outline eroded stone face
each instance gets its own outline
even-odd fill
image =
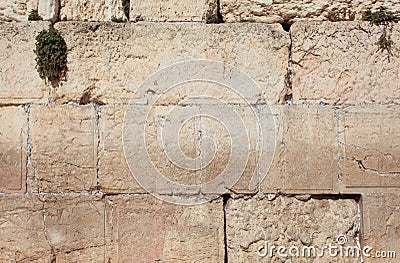
[[[132,21],[155,21],[162,22],[169,21],[173,22],[182,21],[205,21],[211,17],[217,15],[217,1],[215,0],[187,1],[177,0],[168,1],[152,0],[136,0],[131,2],[130,6],[131,10],[130,17]]]
[[[39,1],[39,0],[5,0],[0,2],[0,21],[5,21],[9,22],[14,21],[27,21],[28,19],[28,14],[30,10],[34,9],[38,9]]]
[[[0,61],[0,104],[15,103],[40,102],[47,102],[48,85],[40,78],[38,73],[35,68],[35,38],[40,31],[44,29],[48,30],[49,22],[25,22],[23,23],[2,23],[0,29],[0,53],[2,58]]]
[[[31,164],[29,168],[28,187],[30,192],[87,192],[96,188],[97,146],[97,126],[96,122],[97,116],[96,112],[93,106],[56,105],[50,106],[32,106],[30,116],[30,139],[32,150]]]
[[[390,192],[397,193],[400,186],[400,173],[399,169],[400,161],[399,157],[400,149],[400,141],[398,129],[400,108],[396,105],[387,106],[379,105],[369,106],[350,107],[339,110],[340,130],[340,141],[342,150],[340,163],[341,175],[340,191],[344,193],[366,193],[371,192],[375,193],[386,192]]]
[[[368,22],[333,23],[325,22],[300,22],[294,24],[291,29],[292,34],[293,52],[292,56],[293,64],[293,104],[317,104],[321,102],[331,104],[357,104],[386,104],[399,103],[399,60],[397,55],[390,56],[388,61],[388,54],[386,50],[380,51],[376,44],[382,33],[382,28],[372,25]],[[400,38],[398,24],[389,25],[388,33],[394,41],[393,51],[396,55],[396,40]]]
[[[337,128],[335,110],[331,107],[298,105],[296,106],[283,106],[273,107],[277,137],[276,147],[273,162],[264,180],[261,184],[261,190],[265,193],[280,191],[286,193],[338,193],[338,185],[337,178],[339,170],[338,165],[338,153],[339,149],[337,139]]]
[[[6,193],[15,192],[25,192],[27,153],[27,125],[28,115],[23,107],[4,107],[0,109],[0,122],[2,123],[0,127],[0,192]]]
[[[223,230],[223,209],[221,200],[197,206],[178,206],[159,201],[152,196],[141,196],[107,197],[107,217],[109,228],[107,228],[107,251],[111,262],[125,262],[129,261],[142,262],[158,261],[163,262],[186,262],[190,261],[201,262],[220,262],[224,261]]]
[[[278,23],[288,20],[292,22],[300,20],[312,20],[345,21],[360,20],[362,16],[362,12],[368,9],[377,9],[381,6],[385,6],[390,10],[398,11],[400,7],[398,1],[392,0],[369,1],[346,0],[327,0],[306,1],[302,0],[289,1],[267,0],[221,0],[221,13],[225,22],[255,22]]]
[[[132,24],[80,23],[66,23],[58,23],[54,26],[60,30],[67,43],[69,49],[68,58],[68,81],[61,84],[52,95],[55,101],[59,103],[70,101],[79,102],[86,91],[91,90],[91,98],[107,104],[126,103],[130,100],[140,84],[158,70],[175,63],[193,59],[210,59],[222,61],[237,67],[255,79],[271,104],[278,103],[283,100],[286,90],[284,81],[286,73],[289,43],[288,33],[284,32],[280,25],[245,24],[229,25],[208,25],[197,23],[173,23],[169,24],[143,23]]]
[[[83,0],[61,0],[60,19],[62,21],[66,20],[69,21],[111,21],[112,17],[128,20],[124,13],[122,4],[122,0],[113,0],[109,1],[103,0],[91,0],[87,1]]]
[[[394,262],[398,257],[400,249],[400,223],[398,219],[400,215],[400,194],[363,194],[362,199],[363,212],[362,215],[362,236],[361,245],[364,247],[368,246],[372,248],[368,255],[363,257],[366,262],[383,262],[383,260],[387,260],[387,262]],[[387,259],[379,258],[376,256],[384,257]],[[379,251],[379,255],[375,253]]]
[[[350,199],[340,199],[336,200],[326,199],[308,199],[278,196],[269,199],[265,198],[236,198],[228,200],[226,208],[226,215],[228,258],[229,262],[288,262],[292,260],[298,262],[344,262],[359,262],[359,258],[330,257],[327,251],[320,257],[316,256],[315,258],[300,257],[304,247],[315,247],[317,252],[329,244],[338,245],[337,240],[338,235],[345,235],[347,239],[346,245],[356,247],[357,223],[357,203]],[[286,252],[289,256],[289,250],[292,245],[300,249],[299,257],[287,258],[283,257],[279,258],[277,251],[277,246],[283,246],[287,248]],[[268,245],[268,253],[263,257],[265,249]],[[271,246],[276,246],[272,257]],[[291,254],[296,254],[294,249]]]

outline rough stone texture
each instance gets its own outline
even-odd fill
[[[49,106],[35,106],[31,108],[30,121],[30,138],[32,149],[32,162],[29,167],[28,188],[28,192],[78,192],[95,190],[96,186],[97,168],[97,125],[96,123],[97,115],[93,106],[57,105]]]
[[[28,22],[24,23],[0,23],[0,53],[2,58],[0,61],[0,104],[35,102],[47,102],[48,87],[43,80],[41,80],[35,68],[36,65],[34,52],[35,48],[35,36],[42,30],[48,28],[49,22]]]
[[[169,21],[206,21],[209,17],[217,15],[217,0],[188,1],[176,0],[165,1],[161,0],[133,0],[130,5],[131,10],[130,13],[130,17],[132,21],[158,21],[162,22]]]
[[[58,16],[60,9],[60,1],[58,0],[39,0],[38,14],[42,16],[43,20],[48,20],[54,23],[55,22],[58,20]]]
[[[223,208],[221,200],[197,206],[178,206],[165,203],[150,196],[138,196],[114,197],[107,197],[107,223],[109,227],[106,234],[108,259],[113,262],[224,262],[224,235]]]
[[[293,197],[278,196],[269,200],[261,197],[229,199],[226,208],[226,216],[228,256],[228,262],[354,262],[359,262],[357,258],[330,257],[325,253],[325,257],[307,258],[278,258],[276,251],[273,257],[268,256],[262,257],[258,254],[258,248],[267,242],[269,249],[272,245],[279,246],[284,246],[288,249],[292,246],[297,246],[301,251],[304,246],[311,246],[320,249],[329,244],[337,245],[336,239],[340,235],[346,235],[349,246],[357,246],[355,238],[357,234],[357,205],[355,201],[350,199],[321,199],[299,200]]]
[[[27,116],[28,116],[23,107],[5,107],[0,109],[0,121],[2,124],[0,127],[0,192],[24,192],[26,187],[26,174],[27,152]]]
[[[374,249],[369,253],[371,257],[364,256],[365,262],[394,262],[398,259],[400,251],[400,221],[398,220],[400,215],[400,194],[364,194],[362,198],[363,213],[362,214],[362,237],[361,244],[363,247],[368,246]],[[383,256],[382,252],[386,253],[386,259],[378,258],[376,252],[378,252]],[[396,252],[396,257],[389,256],[388,252],[392,251]]]
[[[273,193],[277,192],[290,193],[338,193],[338,185],[337,181],[339,169],[338,166],[338,156],[339,148],[337,140],[337,126],[334,108],[327,106],[314,106],[298,105],[296,106],[282,106],[273,108],[276,126],[277,138],[274,160],[268,173],[261,185],[261,190],[265,193]]]
[[[126,162],[123,147],[123,123],[126,106],[106,106],[101,107],[100,128],[100,157],[99,182],[101,191],[107,193],[143,193],[145,192],[140,186],[134,178]]]
[[[122,0],[61,0],[60,20],[77,21],[110,21],[113,16],[117,18],[122,18],[127,19],[123,11]]]
[[[311,1],[301,0],[289,1],[267,0],[220,0],[221,12],[224,22],[255,22],[278,23],[288,20],[292,22],[300,20],[324,20],[335,21],[360,20],[362,16],[362,12],[368,9],[377,9],[381,6],[387,7],[390,11],[399,11],[400,7],[399,2],[395,0],[380,0],[376,1],[370,0],[365,1],[355,0],[321,0]]]
[[[30,196],[2,195],[0,199],[0,219],[1,227],[0,246],[2,254],[1,262],[104,262],[104,241],[104,203],[93,196],[69,197],[53,195],[41,196],[34,195]]]
[[[235,66],[249,74],[260,86],[265,93],[270,103],[277,103],[282,101],[286,93],[285,83],[289,42],[289,35],[278,25],[246,24],[226,25],[208,25],[197,23],[176,23],[170,24],[140,23],[134,24],[82,23],[65,22],[54,25],[61,31],[69,48],[68,81],[62,83],[53,95],[56,102],[79,101],[84,93],[90,91],[92,100],[99,100],[107,104],[127,102],[140,84],[158,70],[175,63],[192,59],[213,59],[222,61]]]
[[[400,107],[396,105],[389,106],[375,105],[376,106],[349,107],[339,110],[340,124],[340,142],[342,146],[341,161],[340,160],[341,176],[340,191],[344,193],[389,192],[398,193],[400,186],[400,173],[399,169],[400,163],[400,136],[398,130],[398,126],[400,122]]]
[[[388,31],[394,43],[389,63],[387,51],[378,52],[377,42],[382,33],[382,28],[372,25],[367,22],[334,23],[324,22],[318,22],[310,23],[300,22],[293,25],[291,29],[293,42],[292,46],[293,52],[292,56],[294,73],[293,80],[293,100],[294,104],[305,103],[354,104],[387,104],[400,102],[400,92],[399,80],[400,72],[398,50],[398,45],[400,37],[400,27],[397,23],[389,27]]]
[[[27,21],[28,19],[28,13],[33,9],[38,9],[39,4],[39,0],[4,0],[0,2],[0,21],[8,21],[6,22],[15,21]]]

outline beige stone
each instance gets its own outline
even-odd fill
[[[167,1],[157,0],[135,0],[130,2],[131,14],[130,16],[132,21],[138,21],[138,20],[163,22],[168,21],[174,22],[181,21],[205,21],[211,17],[217,15],[217,0],[186,1],[178,0]]]
[[[229,199],[226,208],[226,226],[228,261],[233,262],[348,262],[359,262],[359,257],[330,257],[326,249],[323,257],[318,255],[314,258],[301,257],[304,247],[314,247],[319,255],[324,246],[337,245],[337,237],[344,234],[347,239],[347,246],[357,247],[356,237],[358,229],[357,218],[357,203],[350,199],[311,199],[307,201],[302,201],[292,197],[279,196],[269,202],[266,197],[239,198]],[[299,257],[290,257],[289,250],[291,246],[295,246],[300,250]],[[288,257],[279,257],[277,252],[278,246],[285,246]],[[264,257],[265,249],[268,245],[268,252]],[[270,252],[274,248],[273,257]]]
[[[24,23],[0,23],[0,53],[2,58],[0,62],[0,104],[8,104],[34,102],[46,102],[49,86],[40,78],[38,73],[35,68],[35,36],[42,30],[48,28],[49,22],[26,22]]]
[[[337,21],[360,20],[364,11],[370,9],[376,10],[381,6],[387,7],[391,11],[398,11],[400,8],[398,1],[394,0],[383,0],[375,1],[369,0],[365,1],[353,0],[341,0],[337,1],[333,0],[323,0],[309,1],[301,0],[289,1],[267,0],[221,0],[221,12],[224,22],[253,22],[280,23],[286,20],[293,22],[300,20],[322,20]]]
[[[0,21],[8,21],[6,22],[15,21],[27,21],[28,19],[28,13],[33,9],[38,9],[39,4],[39,0],[4,0],[0,2]]]
[[[368,246],[373,249],[363,256],[365,262],[395,262],[399,256],[400,246],[400,221],[398,220],[400,215],[400,194],[364,194],[362,197],[362,227],[362,235],[361,246],[364,248]]]
[[[49,106],[32,106],[30,116],[30,138],[32,149],[31,165],[29,167],[28,187],[30,192],[78,192],[96,190],[97,166],[97,147],[98,143],[97,128],[97,115],[93,106],[57,105],[51,105]]]
[[[62,82],[60,87],[55,90],[52,96],[56,102],[80,101],[84,93],[91,89],[92,100],[108,104],[128,102],[143,81],[159,70],[172,64],[193,59],[210,59],[219,60],[237,67],[246,73],[257,82],[271,104],[281,102],[286,94],[285,79],[289,46],[289,35],[283,31],[280,25],[246,24],[224,25],[209,25],[198,23],[139,23],[133,24],[83,23],[61,22],[54,26],[62,32],[69,48],[68,81]]]
[[[261,190],[265,193],[283,192],[284,193],[303,193],[307,194],[314,193],[338,193],[338,158],[339,146],[337,140],[337,125],[334,108],[327,106],[316,106],[298,105],[296,106],[285,106],[273,107],[276,126],[277,138],[274,160],[268,173],[261,185]]]
[[[400,151],[400,136],[398,130],[398,126],[400,123],[400,108],[396,105],[388,106],[376,105],[374,106],[369,106],[349,107],[339,110],[340,124],[340,141],[342,149],[340,165],[341,171],[341,176],[340,191],[344,193],[389,192],[397,193],[400,187],[400,173],[399,169],[400,161],[399,157]]]
[[[291,29],[292,34],[293,86],[293,103],[298,104],[303,103],[312,104],[321,102],[331,104],[384,104],[399,103],[399,59],[397,45],[400,36],[399,31],[400,27],[396,24],[388,26],[388,32],[394,43],[392,50],[393,56],[390,56],[390,63],[386,51],[381,52],[376,44],[382,33],[382,28],[366,22],[333,23],[325,22],[300,22],[293,25]]]
[[[29,197],[22,195],[0,195],[0,233],[1,261],[9,263],[14,262],[51,262],[51,248],[49,244],[46,240],[46,235],[44,231],[44,225],[42,208],[43,206],[38,197]]]
[[[0,131],[0,192],[25,192],[26,188],[26,176],[27,154],[27,125],[28,115],[23,107],[5,107],[0,109],[0,123],[1,121]]]
[[[223,208],[221,200],[197,206],[177,206],[160,201],[150,196],[127,196],[123,197],[111,196],[107,198],[107,222],[108,226],[106,235],[107,241],[107,259],[113,262],[222,262],[224,258],[224,235]]]
[[[112,17],[125,19],[128,20],[124,14],[122,4],[122,0],[112,0],[108,1],[104,0],[60,0],[61,4],[60,15],[60,20],[77,21],[111,21]]]
[[[38,14],[42,16],[43,20],[48,20],[54,23],[55,22],[58,20],[58,16],[60,7],[60,1],[58,0],[39,0]]]

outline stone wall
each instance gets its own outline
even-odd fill
[[[400,12],[399,1],[243,1],[239,0],[169,1],[130,1],[128,18],[124,9],[124,1],[82,0],[5,0],[0,3],[0,204],[0,262],[362,262],[397,262],[389,252],[395,251],[400,258],[400,194],[400,138],[398,130],[400,126],[400,27],[396,23],[378,26],[361,20],[363,11],[381,7]],[[52,24],[62,35],[68,46],[68,69],[66,78],[55,85],[41,79],[35,68],[35,36]],[[358,249],[373,248],[369,253],[347,257],[343,255],[286,256],[278,253],[279,247],[314,248],[321,252],[327,244]],[[393,41],[391,50],[382,50],[376,45],[384,29]],[[189,187],[174,187],[154,178],[153,168],[170,180]],[[30,9],[37,9],[45,21],[27,21]],[[126,126],[133,131],[140,126],[142,133],[127,138]],[[178,127],[178,136],[163,130]],[[388,259],[377,258],[376,252],[385,252]],[[241,175],[231,185],[232,173]],[[123,23],[111,22],[117,18],[129,20]],[[165,82],[175,84],[162,91]],[[225,109],[234,109],[237,115],[232,116]],[[194,79],[191,83],[172,81]],[[216,79],[201,82],[206,76]],[[219,182],[215,188],[209,186],[214,181]],[[239,132],[242,126],[246,127],[244,135]],[[179,118],[186,113],[191,119]],[[253,85],[260,92],[252,93]]]

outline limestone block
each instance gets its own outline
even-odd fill
[[[286,20],[293,22],[300,20],[310,20],[347,21],[360,20],[362,16],[362,12],[368,9],[377,9],[381,6],[387,7],[390,11],[398,11],[400,8],[398,1],[394,0],[381,0],[377,1],[369,0],[365,1],[353,0],[341,0],[337,1],[333,0],[323,0],[309,1],[301,0],[289,1],[267,0],[221,0],[221,13],[225,22],[253,22],[280,23]]]
[[[361,247],[370,247],[364,257],[365,262],[395,262],[399,256],[400,246],[400,222],[398,219],[400,215],[400,194],[364,194],[362,197],[362,234]]]
[[[286,93],[285,80],[289,47],[289,35],[278,25],[248,24],[222,25],[209,25],[198,23],[167,23],[163,24],[145,23],[128,24],[86,23],[60,22],[54,26],[63,34],[69,48],[68,81],[62,82],[60,87],[55,90],[52,95],[56,102],[80,101],[85,92],[91,91],[91,100],[107,104],[126,103],[132,98],[133,94],[141,83],[159,70],[172,64],[193,59],[209,59],[218,60],[237,67],[256,81],[271,104],[282,102]]]
[[[41,31],[48,28],[49,22],[27,22],[23,23],[0,23],[0,53],[3,57],[0,61],[0,104],[36,102],[47,102],[48,87],[42,79],[40,79],[39,75],[35,68],[35,36]]]
[[[226,226],[228,262],[284,262],[288,261],[299,262],[359,262],[359,257],[330,257],[327,250],[322,255],[321,251],[326,246],[338,246],[337,237],[342,236],[347,238],[346,246],[357,247],[356,236],[358,227],[357,222],[357,203],[350,199],[340,199],[336,200],[328,199],[308,199],[299,200],[294,197],[277,196],[268,200],[267,197],[239,198],[228,199],[226,210]],[[304,247],[315,248],[315,257],[307,257],[307,249],[302,255]],[[282,246],[287,250],[280,254],[287,254],[287,258],[278,254],[278,246]],[[296,251],[290,247],[295,246],[299,249],[298,257],[289,255],[296,255]],[[273,254],[270,253],[272,247]]]
[[[342,148],[340,164],[341,171],[340,180],[341,178],[340,191],[344,193],[389,192],[397,193],[400,186],[400,173],[399,169],[400,163],[400,137],[398,131],[398,127],[400,123],[400,108],[396,105],[389,106],[379,105],[367,106],[349,107],[339,110],[339,121],[340,141]]]
[[[224,262],[224,235],[223,208],[221,200],[196,206],[178,206],[166,203],[149,196],[111,196],[107,198],[107,231],[106,235],[107,243],[107,259],[111,262],[151,262],[155,261],[166,262]]]
[[[147,0],[135,0],[130,2],[131,13],[130,17],[132,21],[138,21],[138,20],[163,22],[168,21],[174,22],[181,21],[205,21],[212,16],[217,16],[217,1],[215,0],[187,1],[177,0],[168,1],[156,0],[145,1]]]
[[[48,20],[53,22],[53,23],[57,21],[60,7],[60,1],[58,0],[39,0],[38,14],[42,16],[43,20]]]
[[[28,19],[28,13],[33,9],[38,9],[39,4],[39,0],[4,0],[0,2],[0,21],[5,21],[9,22],[14,21],[27,21]]]
[[[308,194],[313,193],[338,193],[338,154],[339,148],[337,140],[337,123],[334,109],[328,106],[316,106],[299,105],[295,106],[283,106],[273,107],[277,136],[276,148],[273,162],[269,171],[261,186],[261,190],[265,193],[273,193],[277,192],[290,193],[304,193]]]
[[[95,190],[96,186],[97,171],[97,149],[98,141],[96,120],[97,116],[95,109],[91,106],[59,105],[52,105],[50,106],[35,106],[31,108],[30,123],[30,137],[32,149],[32,162],[29,168],[28,187],[30,192],[78,192]]]
[[[28,197],[24,195],[0,195],[0,233],[1,261],[9,263],[14,262],[51,262],[51,248],[46,239],[44,228],[42,206],[43,206],[38,197]]]
[[[65,21],[110,21],[113,16],[117,18],[126,18],[125,13],[124,15],[122,4],[122,0],[109,0],[111,1],[103,0],[61,0],[60,15],[60,20]]]
[[[376,44],[382,33],[382,28],[365,22],[332,23],[326,22],[302,22],[294,24],[291,29],[293,44],[293,52],[292,56],[293,64],[293,104],[305,103],[310,104],[318,103],[339,104],[384,104],[399,103],[399,75],[399,59],[397,45],[400,38],[400,26],[396,24],[389,26],[388,33],[394,42],[392,49],[393,55],[388,58],[387,50],[381,52]]]
[[[25,192],[26,186],[26,175],[27,153],[27,125],[28,115],[23,107],[4,107],[0,109],[0,188],[0,192],[18,192],[22,193]]]

